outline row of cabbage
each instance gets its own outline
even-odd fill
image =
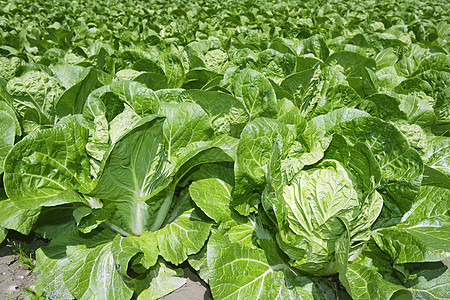
[[[0,13],[0,175],[0,223],[3,239],[9,230],[40,235],[51,243],[37,251],[35,292],[51,299],[157,299],[185,284],[180,265],[187,262],[210,287],[214,299],[333,299],[446,298],[450,272],[441,262],[449,251],[450,151],[450,78],[448,6],[444,1],[379,3],[352,1],[301,3],[212,1],[168,4],[164,2],[59,2],[56,6],[47,2],[9,1]]]

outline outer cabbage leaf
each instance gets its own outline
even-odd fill
[[[259,118],[247,124],[242,132],[237,151],[237,158],[235,166],[235,170],[236,184],[233,195],[233,207],[240,213],[247,216],[251,211],[255,211],[255,206],[259,203],[259,199],[265,184],[265,174],[270,157],[273,143],[277,143],[279,147],[283,152],[285,156],[294,140],[294,135],[285,125],[275,120],[264,118]]]
[[[345,274],[348,284],[346,287],[352,298],[363,299],[446,299],[448,287],[448,280],[449,272],[448,267],[439,262],[433,263],[424,263],[420,265],[414,264],[409,264],[393,266],[389,257],[374,244],[370,243],[355,260],[350,263]]]
[[[305,277],[298,275],[286,264],[276,252],[276,246],[268,241],[272,247],[270,250],[264,250],[257,248],[251,248],[239,243],[231,243],[228,238],[216,232],[210,239],[207,251],[207,260],[210,271],[209,276],[209,282],[214,299],[242,299],[246,298],[259,299],[314,299],[314,295],[320,294],[312,281]],[[232,278],[228,274],[236,274]]]
[[[322,159],[325,151],[329,146],[331,139],[331,135],[333,127],[343,122],[362,116],[369,116],[366,112],[354,109],[342,108],[333,111],[325,115],[318,116],[310,120],[306,125],[304,132],[297,138],[301,143],[301,148],[293,151],[296,152],[295,157],[299,159],[304,165],[313,165]]]
[[[136,287],[135,294],[137,294],[137,300],[148,300],[159,299],[164,296],[174,291],[179,288],[185,284],[187,280],[183,276],[183,270],[170,268],[163,260],[159,260],[156,265],[149,270],[145,275],[145,277],[134,280]]]
[[[315,74],[319,73],[315,70],[321,70],[320,68],[316,69],[312,68],[308,68],[310,69],[303,70],[297,73],[292,74],[284,79],[280,84],[280,87],[287,92],[291,101],[292,99],[297,106],[302,103],[298,103],[301,98],[300,96],[304,95],[309,84],[314,77],[314,73]],[[298,97],[294,101],[294,95]]]
[[[92,233],[88,235],[81,235],[74,226],[70,226],[68,231],[54,239],[48,247],[40,249],[37,253],[37,266],[36,271],[38,280],[36,284],[37,289],[56,299],[72,298],[70,295],[78,299],[114,299],[118,297],[121,299],[130,299],[132,295],[132,291],[126,285],[119,272],[119,265],[126,265],[126,263],[114,260],[114,256],[111,250],[113,241],[115,234],[108,230],[98,233]]]
[[[132,80],[135,81],[145,84],[148,88],[153,90],[156,91],[162,89],[167,89],[168,87],[168,81],[166,76],[158,73],[152,72],[144,72],[146,73],[142,73],[138,76],[133,78]]]
[[[186,281],[182,276],[182,272],[169,269],[163,261],[157,261],[158,253],[157,239],[155,233],[145,232],[141,237],[123,237],[108,230],[104,230],[100,233],[94,231],[88,235],[80,234],[72,221],[69,221],[70,225],[46,247],[37,251],[37,266],[35,270],[37,275],[36,290],[44,292],[48,296],[54,299],[71,299],[72,295],[78,299],[130,299],[133,293],[141,299],[148,299],[152,292],[160,297],[183,285]],[[138,277],[133,278],[129,276],[129,271],[139,273]]]
[[[200,251],[209,236],[211,227],[211,223],[204,220],[199,212],[192,209],[183,212],[173,220],[169,219],[167,224],[159,230],[156,233],[160,255],[167,261],[177,265],[181,263],[187,259],[188,255],[194,254]]]
[[[38,124],[42,124],[53,123],[55,119],[54,108],[56,101],[62,93],[63,89],[55,79],[43,71],[31,71],[23,74],[19,77],[15,77],[8,82],[7,89],[8,93],[14,98],[14,105],[18,112],[23,116],[25,116],[29,110],[29,114],[37,114]]]
[[[70,82],[69,87],[66,83],[66,90],[61,96],[56,103],[55,108],[57,114],[60,118],[67,115],[73,114],[77,114],[82,113],[83,108],[87,99],[89,95],[96,87],[98,83],[98,71],[93,68],[82,69],[82,72],[77,76],[73,78],[71,77],[66,80]],[[70,75],[72,72],[72,68],[65,67],[61,67],[60,71],[66,72]]]
[[[275,93],[269,81],[261,74],[251,69],[244,69],[236,77],[232,84],[232,89],[236,98],[242,101],[250,120],[252,120],[258,117],[274,117],[277,113],[277,105]]]
[[[419,190],[422,181],[423,163],[419,154],[411,148],[403,135],[392,125],[372,117],[360,117],[347,122],[341,123],[332,130],[342,135],[352,144],[359,142],[365,143],[369,148],[377,160],[378,164],[380,165],[382,178],[379,190],[383,196],[384,202],[384,213],[383,220],[389,219],[393,222],[398,222],[402,215],[409,210]]]
[[[196,41],[192,42],[186,46],[184,50],[189,61],[190,69],[201,67],[205,67],[215,72],[220,72],[225,62],[227,61],[228,57],[227,53],[219,49],[221,45],[219,40],[213,39],[204,40]]]
[[[13,118],[9,114],[5,112],[0,110],[0,174],[3,173],[4,167],[4,162],[7,155],[14,144],[15,138],[15,123]]]
[[[114,118],[109,124],[109,137],[106,133],[107,129],[107,120],[102,116],[97,117],[94,121],[94,134],[93,139],[95,143],[97,134],[97,141],[108,145],[109,139],[112,143],[116,143],[120,137],[133,128],[135,125],[141,118],[132,108],[126,105],[123,111]]]
[[[131,289],[125,285],[115,263],[112,251],[112,244],[115,234],[109,231],[106,231],[91,237],[87,240],[81,241],[75,245],[68,245],[66,251],[68,260],[71,262],[63,267],[63,280],[71,294],[77,299],[130,299],[133,293]]]
[[[424,172],[423,185],[434,185],[449,189],[450,189],[450,139],[445,137],[436,137],[427,143],[427,147],[425,155],[425,162],[426,166]]]
[[[402,222],[408,223],[415,220],[427,219],[432,217],[449,215],[450,205],[450,190],[434,186],[422,186],[410,210],[404,214],[402,218]]]
[[[357,93],[349,87],[344,75],[334,67],[328,67],[322,68],[319,64],[312,69],[300,72],[288,77],[281,83],[281,87],[292,93],[292,99],[296,106],[300,109],[301,115],[310,120],[315,116],[327,113],[335,109],[343,107],[351,108],[358,104],[361,100]]]
[[[354,109],[342,108],[333,111],[327,114],[316,117],[312,119],[307,123],[307,127],[303,134],[311,149],[315,142],[332,133],[335,126],[337,126],[342,123],[352,120],[359,117],[370,116],[365,112],[360,110]]]
[[[232,186],[220,179],[216,178],[210,178],[193,182],[188,189],[193,200],[200,209],[209,217],[219,224],[221,223],[225,223],[232,220],[233,211],[230,206],[232,199],[231,201]],[[210,204],[214,202],[214,206]]]
[[[194,102],[201,106],[203,110],[207,113],[212,127],[216,134],[227,134],[232,136],[238,138],[249,118],[245,109],[241,102],[232,96],[221,92],[206,92],[198,90],[190,90],[182,93],[181,97],[185,98]]]
[[[353,263],[348,266],[346,277],[350,284],[347,288],[353,299],[396,299],[393,295],[403,290],[403,287],[384,280],[382,276],[376,270],[373,266],[360,263]],[[405,299],[411,298],[409,296]]]
[[[291,101],[286,98],[282,98],[282,99],[277,101],[278,111],[278,115],[277,120],[291,128],[295,132],[302,132],[306,124],[304,117],[302,117],[298,108],[294,105],[292,101]]]
[[[41,206],[51,206],[71,202],[86,202],[78,193],[89,193],[93,186],[89,171],[89,161],[85,149],[88,133],[87,129],[76,123],[62,123],[50,129],[35,132],[28,135],[14,146],[9,153],[5,161],[5,172],[4,183],[6,192],[15,205],[20,208],[35,209]]]
[[[398,119],[407,119],[405,113],[399,109],[400,102],[399,98],[392,95],[381,93],[376,93],[378,94],[373,94],[366,98],[365,98],[360,107],[360,109],[365,110],[373,116],[378,117],[383,120]]]
[[[343,74],[347,77],[361,77],[364,69],[365,68],[375,69],[376,63],[373,59],[365,57],[357,53],[348,51],[343,51],[341,52],[336,52],[332,54],[327,58],[326,63],[332,65],[340,65],[343,69]]]
[[[63,237],[76,230],[75,225],[76,223],[74,217],[74,206],[70,205],[61,205],[57,206],[47,207],[42,208],[38,219],[33,227],[33,231],[41,236],[46,239],[51,240],[55,239],[59,236]],[[81,205],[83,207],[87,206]]]
[[[1,56],[3,57],[0,57],[0,78],[2,78],[7,81],[13,78],[16,74],[22,64],[22,62],[20,58],[16,57],[12,57],[9,59],[6,57]]]
[[[301,41],[302,46],[301,53],[299,53],[298,52],[299,49],[296,49],[297,54],[312,54],[316,57],[319,58],[324,61],[329,57],[329,53],[330,53],[329,49],[323,37],[322,37],[318,35],[314,35],[308,38]]]
[[[203,68],[196,68],[191,70],[186,74],[185,81],[183,87],[189,90],[194,89],[202,89],[206,90],[208,86],[215,82],[219,82],[223,77],[219,74],[213,71]]]
[[[35,284],[35,290],[38,292],[43,292],[49,299],[72,299],[73,297],[67,286],[64,282],[63,273],[64,268],[71,263],[69,259],[66,255],[66,247],[62,245],[55,245],[54,240],[47,248],[41,248],[36,251],[36,267],[34,271],[36,275],[37,282]]]
[[[213,131],[211,127],[207,116],[200,106],[194,103],[184,102],[179,104],[173,103],[166,103],[161,106],[160,112],[167,117],[162,129],[165,152],[172,167],[171,172],[171,181],[159,186],[155,191],[155,194],[148,198],[148,204],[161,203],[161,207],[151,228],[152,231],[159,229],[163,223],[172,205],[174,193],[178,183],[196,167],[205,164],[220,162],[231,162],[235,156],[235,149],[237,145],[237,140],[229,136],[225,135],[213,137]]]
[[[181,101],[180,96],[184,91],[184,89],[180,88],[173,88],[171,89],[163,89],[155,91],[155,93],[159,99],[161,103],[178,102],[180,102]]]
[[[0,221],[0,226],[4,228],[9,229],[15,230],[25,235],[29,234],[38,217],[40,213],[40,208],[34,209],[21,209],[16,206],[10,199],[0,199],[0,214],[2,217]]]
[[[400,223],[393,227],[380,228],[373,236],[377,244],[384,252],[389,254],[394,264],[398,264],[416,262],[430,262],[443,260],[446,256],[446,252],[450,252],[450,223],[448,217],[430,217],[430,218],[419,220],[411,220],[407,223]]]
[[[52,72],[55,77],[65,89],[69,89],[69,88],[77,83],[82,75],[84,68],[80,66],[74,66],[70,65],[58,64],[59,65],[50,66],[50,68]]]
[[[114,205],[116,210],[111,223],[130,234],[139,235],[151,224],[150,219],[159,207],[149,207],[144,201],[158,186],[163,185],[169,181],[169,175],[168,164],[164,156],[162,145],[162,129],[164,118],[153,115],[141,119],[134,128],[120,138],[113,146],[105,159],[104,166],[96,187],[92,192],[91,196],[104,200],[105,205]]]
[[[172,163],[176,165],[178,160],[182,158],[181,151],[194,143],[208,140],[212,137],[213,133],[208,117],[201,107],[197,104],[185,102],[186,103],[164,103],[161,107],[159,111],[160,114],[166,117],[166,121],[163,127],[164,143],[168,160]]]
[[[208,282],[209,280],[209,269],[207,263],[207,255],[206,257],[207,250],[207,246],[205,245],[201,250],[201,251],[196,254],[192,255],[188,257],[188,262],[191,267],[197,272],[197,274],[203,281]]]
[[[411,294],[406,292],[400,281],[395,274],[388,257],[371,241],[364,247],[361,254],[348,264],[346,272],[340,272],[340,278],[344,279],[345,287],[353,299],[397,299],[396,296],[400,296],[400,299],[411,299]]]
[[[86,101],[83,111],[83,116],[87,121],[92,122],[96,116],[102,115],[106,115],[108,122],[124,110],[124,103],[128,104],[139,116],[143,117],[147,115],[156,113],[158,111],[160,104],[159,100],[155,93],[144,85],[138,82],[128,81],[120,81],[107,85],[106,85],[91,92]]]
[[[296,72],[300,72],[306,70],[311,69],[316,65],[320,65],[321,67],[325,67],[326,65],[323,61],[318,58],[311,56],[307,54],[308,55],[303,55],[297,56],[296,68]]]
[[[184,67],[181,61],[174,53],[168,53],[163,56],[161,60],[161,64],[167,78],[168,82],[168,88],[179,88],[183,85],[185,77]]]
[[[124,278],[132,279],[127,274],[130,263],[132,268],[136,273],[143,272],[156,264],[158,257],[157,239],[153,233],[146,231],[140,236],[123,237],[120,235],[116,235],[112,244],[111,249],[118,270]]]
[[[428,264],[424,264],[416,271],[411,274],[409,279],[405,284],[408,289],[412,294],[412,299],[443,299],[448,298],[448,291],[450,287],[450,269],[446,266],[439,262],[438,263]]]
[[[331,82],[325,92],[325,96],[321,98],[318,102],[313,115],[314,116],[325,114],[334,110],[341,108],[352,108],[359,104],[362,101],[360,97],[353,88],[345,84],[339,84],[333,85],[335,82]]]
[[[273,79],[275,82],[280,83],[282,79],[294,72],[296,69],[296,59],[294,55],[286,53],[281,53],[272,49],[267,49],[259,53],[258,57],[258,61],[262,67],[262,74],[268,78]]]
[[[423,126],[429,126],[435,122],[435,118],[433,109],[429,102],[434,100],[423,94],[417,93],[415,94],[406,96],[402,95],[399,95],[400,103],[399,107],[402,112],[404,112],[407,118],[408,122],[416,124]]]
[[[396,56],[393,48],[386,48],[377,54],[375,58],[377,70],[379,70],[387,67],[394,66],[398,59],[398,57]]]
[[[10,102],[6,102],[9,100],[7,99],[6,98],[7,101],[1,101],[1,99],[2,95],[1,95],[3,87],[2,87],[0,83],[0,112],[6,113],[11,117],[13,118],[15,127],[15,133],[17,136],[21,136],[22,134],[22,130],[18,119],[15,111],[12,107],[12,103]]]

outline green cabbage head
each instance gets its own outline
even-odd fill
[[[277,199],[271,201],[278,228],[277,241],[280,247],[290,259],[290,264],[302,272],[319,276],[327,276],[338,272],[337,253],[341,251],[352,254],[368,239],[370,232],[370,227],[379,215],[382,205],[382,199],[379,193],[374,190],[368,192],[363,190],[363,183],[348,165],[346,167],[339,161],[331,159],[324,161],[310,169],[300,171],[288,183],[278,186]],[[342,251],[342,245],[347,247]]]

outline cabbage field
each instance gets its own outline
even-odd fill
[[[376,0],[250,1],[220,0],[167,1],[157,0],[90,0],[84,1],[0,0],[0,241],[17,232],[45,240],[49,245],[36,250],[35,283],[27,299],[129,300],[159,299],[184,285],[183,266],[190,266],[209,287],[214,299],[315,299],[450,299],[450,271],[442,262],[450,251],[450,6],[447,0]]]

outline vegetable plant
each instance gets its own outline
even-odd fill
[[[448,4],[443,0],[364,2],[348,0],[298,2],[256,1],[183,1],[169,5],[167,1],[86,1],[82,3],[61,0],[57,6],[43,1],[0,1],[0,105],[0,238],[5,239],[9,230],[38,235],[50,243],[36,251],[35,294],[50,299],[158,299],[184,285],[182,265],[189,265],[210,288],[214,299],[447,299],[450,273],[442,262],[450,251],[449,232],[450,183],[449,86],[450,81]]]

